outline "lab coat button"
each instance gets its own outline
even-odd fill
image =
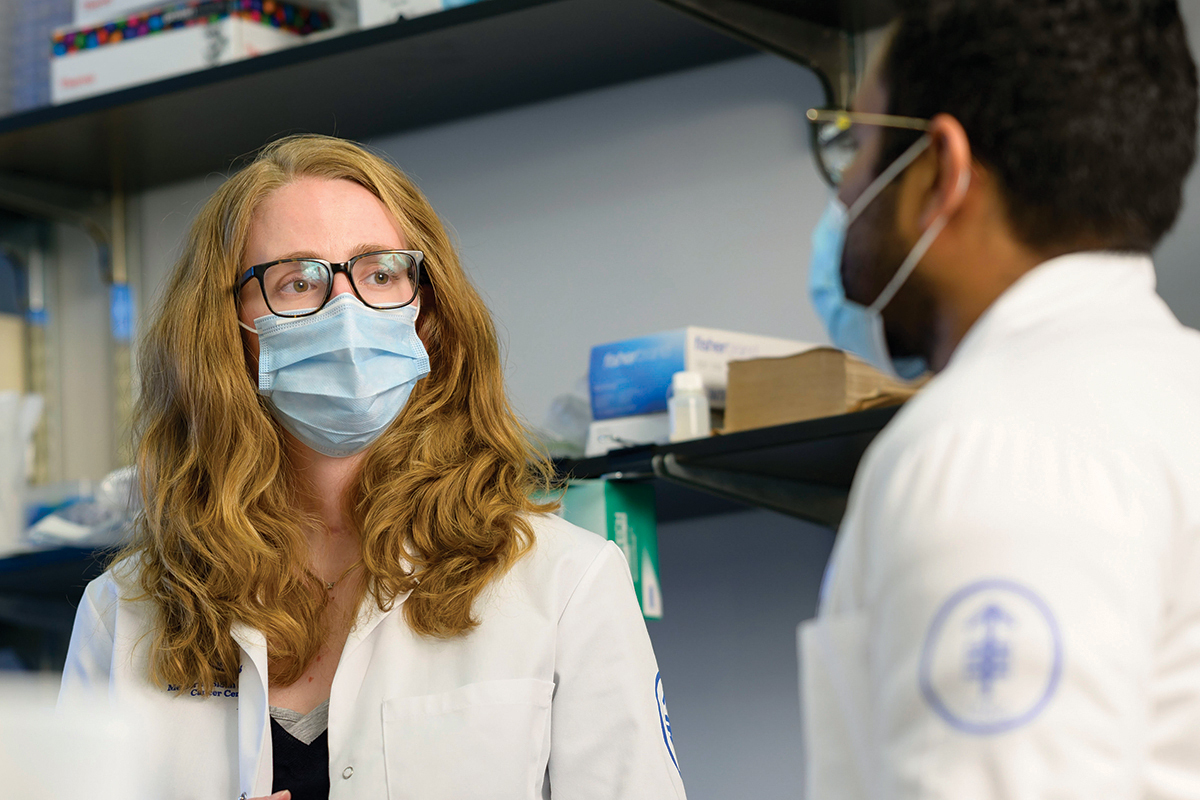
[[[348,766],[343,770],[342,775],[343,779],[349,779],[353,774],[354,770],[352,766]]]

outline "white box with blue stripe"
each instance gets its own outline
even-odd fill
[[[728,363],[732,360],[792,355],[819,346],[811,343],[714,329],[688,326],[684,328],[592,347],[589,366],[589,387],[593,418],[597,420],[665,411],[672,374],[686,370],[700,372],[712,408],[724,408]]]

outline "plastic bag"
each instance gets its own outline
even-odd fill
[[[140,508],[136,468],[129,466],[110,473],[99,483],[93,496],[71,504],[44,517],[28,529],[27,538],[31,544],[41,546],[105,547],[120,544],[128,534],[130,525]]]
[[[12,391],[0,393],[0,556],[21,549],[21,534],[24,529],[24,509],[23,496],[27,478],[29,445],[42,413],[42,398],[38,395],[24,395]]]

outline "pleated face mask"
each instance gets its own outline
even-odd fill
[[[810,298],[836,347],[854,353],[886,374],[906,380],[913,380],[929,369],[925,359],[919,356],[893,357],[887,345],[882,312],[910,276],[947,223],[945,215],[936,218],[919,238],[886,286],[870,306],[863,306],[846,298],[841,273],[842,259],[849,227],[875,198],[930,145],[931,139],[927,134],[919,139],[869,185],[848,210],[834,194],[813,235],[809,279]],[[959,196],[965,195],[970,173],[965,172],[958,188]]]
[[[348,292],[334,298],[315,315],[297,318],[266,316],[254,320],[259,339],[259,393],[269,399],[272,412],[283,427],[315,451],[331,457],[346,457],[362,451],[380,436],[404,408],[416,382],[430,373],[429,357],[414,328],[419,310],[415,305],[392,310],[371,310]]]

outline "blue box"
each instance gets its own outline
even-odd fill
[[[701,373],[711,407],[724,408],[729,360],[790,355],[816,347],[810,343],[697,327],[688,327],[592,347],[589,365],[589,388],[593,420],[666,411],[668,393],[674,372],[689,370]]]

